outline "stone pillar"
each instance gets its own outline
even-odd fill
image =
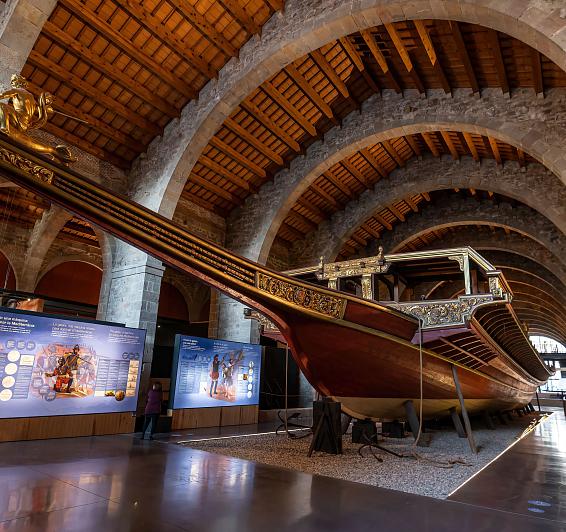
[[[145,391],[149,381],[155,336],[157,315],[162,277],[164,272],[164,267],[161,262],[149,256],[145,253],[113,237],[108,236],[112,250],[112,265],[106,269],[103,275],[97,318],[102,320],[126,324],[126,326],[146,329],[146,334],[141,383],[141,390]]]
[[[259,334],[256,320],[244,319],[244,310],[245,306],[233,299],[223,294],[218,294],[218,316],[217,337],[221,339],[247,343],[259,343]]]
[[[6,4],[0,7],[0,87],[8,87],[10,82],[10,76],[14,73],[20,73],[36,41],[45,22],[50,15],[58,0],[7,0]]]

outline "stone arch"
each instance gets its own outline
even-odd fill
[[[566,142],[566,116],[562,119],[557,114],[566,104],[566,92],[555,91],[543,102],[522,90],[507,100],[490,90],[480,100],[456,90],[453,98],[439,93],[427,99],[393,96],[389,98],[372,97],[363,104],[361,113],[353,112],[344,119],[342,126],[329,130],[324,139],[311,145],[304,156],[293,160],[289,168],[278,173],[272,181],[263,185],[258,194],[248,197],[244,205],[233,212],[227,225],[230,229],[226,237],[227,247],[245,256],[264,263],[280,226],[289,210],[313,181],[334,164],[364,147],[399,136],[435,130],[454,130],[490,136],[522,149],[543,163],[566,184],[566,158],[562,147]],[[241,239],[242,233],[250,238]]]
[[[68,255],[62,257],[58,257],[49,263],[48,267],[43,271],[37,282],[34,292],[46,298],[57,298],[70,300],[96,306],[99,298],[102,276],[102,269],[100,265],[82,255]],[[79,268],[76,263],[84,265]]]
[[[64,263],[71,262],[81,262],[89,265],[94,267],[102,272],[103,270],[102,266],[95,261],[84,255],[78,254],[71,255],[66,255],[60,256],[54,259],[47,264],[39,273],[35,286],[36,286],[47,273],[52,270],[56,267]]]
[[[51,205],[51,207],[44,212],[39,220],[35,224],[29,237],[25,256],[20,289],[24,291],[32,291],[35,287],[38,281],[46,255],[64,226],[73,217],[69,212],[55,205]]]
[[[427,249],[435,249],[457,247],[468,245],[478,251],[493,263],[497,262],[499,255],[503,253],[512,255],[517,259],[530,260],[532,264],[529,271],[536,265],[540,271],[549,272],[554,276],[553,282],[562,284],[566,289],[566,269],[557,257],[542,245],[531,239],[513,231],[508,234],[498,234],[497,239],[487,238],[483,235],[478,233],[477,228],[462,226],[454,233],[430,245]]]
[[[9,280],[10,274],[13,275],[14,289],[20,290],[19,285],[20,272],[15,269],[14,264],[15,264],[11,249],[1,248],[0,253],[2,257],[6,262],[7,268],[4,279],[0,279],[0,288],[2,288],[5,280]]]
[[[170,283],[181,292],[186,302],[191,322],[196,321],[196,317],[198,317],[202,308],[210,298],[210,287],[201,283],[194,279],[187,278],[187,276],[170,268],[166,268],[164,274],[163,281]]]
[[[209,82],[200,93],[199,100],[188,103],[178,120],[172,121],[165,130],[163,136],[152,143],[145,157],[138,159],[131,173],[131,183],[136,187],[133,192],[135,200],[171,218],[187,177],[203,149],[224,120],[251,91],[290,62],[339,37],[380,24],[402,20],[434,18],[475,23],[507,33],[540,51],[566,70],[566,23],[561,17],[559,0],[550,0],[543,4],[536,0],[519,0],[515,2],[492,2],[479,4],[471,0],[415,0],[411,2],[400,0],[325,0],[312,4],[297,0],[287,0],[284,13],[272,17],[264,26],[261,38],[248,41],[239,52],[239,60],[232,60],[221,70],[218,80]]]
[[[478,201],[472,198],[453,197],[448,203],[429,205],[418,213],[407,218],[407,222],[397,225],[395,230],[385,235],[381,241],[385,249],[392,253],[396,252],[411,240],[433,229],[466,225],[487,225],[511,229],[537,242],[553,253],[562,264],[566,266],[566,236],[558,231],[547,219],[537,212],[522,205],[515,207],[505,202],[497,204],[489,200]]]
[[[422,160],[416,159],[410,160],[405,167],[394,171],[385,179],[380,180],[373,189],[365,192],[356,200],[349,203],[343,211],[338,212],[330,219],[321,223],[318,229],[307,235],[305,239],[295,245],[294,255],[301,258],[301,265],[311,263],[321,256],[333,261],[339,251],[355,230],[376,211],[409,195],[437,190],[457,188],[474,188],[478,190],[488,190],[508,196],[545,215],[562,233],[566,235],[566,189],[556,178],[540,165],[532,163],[522,172],[517,164],[507,163],[503,166],[496,165],[495,161],[485,160],[478,164],[470,158],[464,157],[457,162],[447,157],[437,158],[425,156]]]

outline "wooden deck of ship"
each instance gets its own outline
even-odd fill
[[[253,532],[257,530],[330,531],[473,531],[480,530],[552,532],[566,529],[566,508],[562,481],[566,463],[565,433],[566,420],[562,412],[555,413],[445,501],[324,477],[316,476],[191,449],[170,443],[139,441],[129,435],[6,443],[0,445],[0,529],[34,531],[167,530],[213,530]]]

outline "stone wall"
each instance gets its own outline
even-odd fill
[[[141,203],[170,217],[180,196],[188,175],[205,146],[226,118],[247,95],[287,64],[337,38],[370,27],[398,20],[436,18],[465,21],[482,25],[505,32],[532,46],[566,69],[566,22],[559,13],[560,0],[516,0],[512,2],[478,2],[474,0],[415,0],[408,2],[401,0],[321,0],[314,2],[299,0],[286,0],[284,13],[275,15],[264,25],[261,37],[252,38],[241,48],[238,59],[233,58],[221,70],[217,80],[212,80],[201,90],[198,101],[191,101],[182,111],[180,118],[172,120],[165,129],[162,137],[154,139],[145,156],[138,158],[131,174],[131,184],[135,189],[135,198]]]
[[[377,211],[410,195],[438,190],[462,189],[473,188],[479,191],[489,191],[499,193],[522,202],[546,217],[562,232],[566,234],[566,189],[558,179],[540,164],[530,164],[525,168],[520,168],[517,163],[509,162],[502,166],[496,164],[495,160],[483,160],[480,165],[468,156],[456,161],[447,156],[440,158],[425,156],[422,160],[412,159],[403,167],[392,172],[388,177],[377,182],[373,189],[366,191],[356,200],[350,202],[345,209],[336,213],[328,220],[322,222],[317,230],[306,235],[305,239],[294,244],[291,260],[295,268],[316,262],[321,255],[328,260],[333,260],[354,231]]]
[[[265,262],[276,234],[287,213],[304,191],[328,168],[362,148],[393,137],[433,130],[455,130],[492,136],[518,147],[535,157],[566,183],[566,155],[562,147],[566,144],[566,90],[552,90],[544,100],[533,98],[532,91],[519,90],[509,99],[504,98],[495,90],[485,90],[481,99],[472,98],[466,90],[456,90],[453,97],[434,90],[425,100],[417,95],[403,96],[388,93],[382,98],[376,95],[363,104],[361,112],[353,112],[344,119],[341,127],[337,127],[328,132],[323,140],[311,145],[304,156],[294,159],[288,168],[278,173],[273,180],[262,186],[258,194],[248,197],[244,205],[232,213],[228,222],[227,246],[250,258]],[[518,192],[516,187],[506,187],[499,192],[512,196]],[[497,187],[497,181],[493,179],[493,187]]]

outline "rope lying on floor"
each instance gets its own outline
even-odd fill
[[[422,434],[423,424],[423,351],[422,346],[423,340],[422,325],[422,321],[420,318],[418,331],[419,339],[419,366],[420,370],[419,385],[419,426],[417,434],[407,454],[403,453],[397,453],[378,445],[377,442],[371,442],[366,436],[367,442],[358,451],[360,455],[363,447],[369,447],[372,454],[379,462],[384,461],[376,455],[373,448],[377,448],[401,458],[415,458],[416,460],[429,462],[436,467],[447,469],[453,468],[457,464],[470,467],[474,465],[461,458],[447,459],[443,460],[426,456],[417,451],[417,446]]]

